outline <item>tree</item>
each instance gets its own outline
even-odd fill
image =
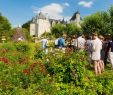
[[[9,33],[11,29],[11,25],[7,18],[1,15],[0,16],[0,37],[3,35],[8,35],[8,33]]]
[[[23,24],[22,27],[23,28],[28,29],[26,30],[30,31],[30,24],[32,21],[33,20],[29,20],[29,21]]]
[[[96,31],[101,34],[104,34],[109,33],[110,29],[110,17],[108,13],[109,12],[100,11],[102,12],[98,12],[86,17],[83,19],[82,28],[84,33],[87,34],[91,34],[91,33]]]
[[[23,30],[28,40],[30,40],[31,39],[30,34],[30,23],[33,21],[31,20],[28,21],[22,25]]]
[[[64,32],[65,34],[65,27],[67,27],[63,24],[57,23],[59,24],[54,25],[51,30],[51,32],[55,37],[59,37],[63,35]]]
[[[77,35],[81,34],[82,32],[81,28],[78,27],[74,24],[76,23],[69,23],[71,24],[67,24],[66,27],[66,31],[68,35],[68,36]]]
[[[25,28],[22,28],[23,31],[28,41],[29,40],[31,39],[29,31]]]
[[[69,37],[73,35],[78,35],[82,33],[82,32],[81,28],[78,27],[74,24],[76,23],[70,23],[65,25],[63,24],[57,24],[53,27],[52,27],[51,31],[54,36],[56,37],[60,37],[64,34],[67,34]]]
[[[109,9],[108,11],[110,16],[110,29],[112,30],[110,32],[113,36],[113,4]]]

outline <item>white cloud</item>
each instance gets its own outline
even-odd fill
[[[85,2],[87,1],[82,1],[78,2],[78,5],[80,5],[84,7],[89,8],[93,5],[93,1]]]
[[[70,16],[66,16],[64,19],[67,21],[69,21],[71,17]]]
[[[44,13],[44,14],[48,14],[49,18],[56,19],[62,19],[63,17],[66,18],[61,14],[63,13],[65,8],[69,6],[69,4],[67,3],[60,4],[56,3],[52,3],[50,4],[40,8],[35,7],[31,7],[33,8],[33,12],[35,13],[39,13],[40,11]]]
[[[37,13],[39,10],[39,8],[35,6],[30,7],[33,9],[33,13]]]
[[[69,7],[70,6],[69,3],[65,2],[64,4],[63,2],[63,5]]]

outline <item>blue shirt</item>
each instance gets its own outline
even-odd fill
[[[59,48],[60,47],[64,47],[65,45],[65,39],[63,38],[59,38],[58,43]]]

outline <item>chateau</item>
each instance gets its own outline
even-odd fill
[[[64,21],[64,18],[62,21],[48,18],[41,12],[37,15],[37,16],[32,19],[32,23],[30,25],[30,35],[35,37],[38,36],[36,37],[41,37],[42,34],[46,32],[50,32],[51,29],[55,24],[60,23],[66,24],[68,22]],[[80,21],[81,19],[80,14],[77,10],[77,12],[75,12],[73,16],[71,18],[69,22],[70,23],[74,23],[78,26],[76,27],[80,27]]]

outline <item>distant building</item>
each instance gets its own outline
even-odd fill
[[[81,27],[80,23],[81,21],[81,19],[80,12],[78,11],[74,13],[70,20],[70,23],[74,23],[78,26],[76,27]]]
[[[32,19],[32,23],[30,25],[30,35],[36,37],[36,36],[39,37],[44,33],[46,32],[50,32],[51,29],[55,24],[60,23],[67,24],[67,22],[63,19],[62,21],[48,18],[41,12],[37,15],[37,16]],[[72,22],[75,23],[79,28],[80,26],[80,13],[78,12],[76,12],[72,17],[70,20],[71,24]]]
[[[27,40],[26,37],[25,33],[24,33],[22,28],[20,27],[18,27],[14,29],[14,33],[12,39],[14,41],[26,41]]]
[[[48,19],[41,11],[34,19],[33,17],[32,23],[30,25],[30,35],[32,36],[36,36],[40,37],[44,32],[50,32],[52,26],[53,27],[56,23],[60,23],[60,20]]]

